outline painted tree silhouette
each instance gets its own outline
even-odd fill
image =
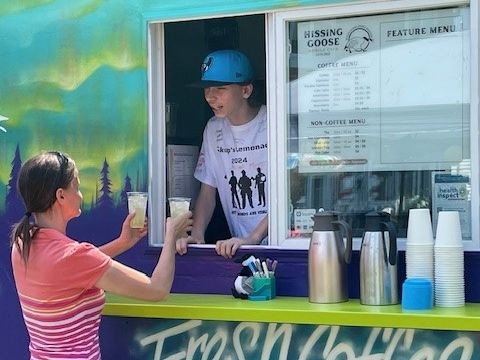
[[[122,215],[115,206],[111,189],[112,184],[109,175],[109,165],[105,157],[100,174],[100,180],[99,189],[97,186],[92,201],[92,207],[90,211],[79,218],[73,220],[69,226],[71,233],[77,236],[77,239],[86,239],[96,245],[99,245],[112,238],[117,232],[123,221]]]
[[[100,180],[101,184],[100,192],[101,194],[97,202],[97,207],[103,210],[112,210],[114,207],[114,202],[112,196],[111,186],[111,182],[109,178],[109,165],[105,157],[102,169],[100,174],[101,174]]]
[[[127,196],[127,192],[131,192],[132,190],[131,179],[128,174],[127,174],[125,178],[124,186],[121,192],[120,197],[120,205],[122,208],[126,207],[128,203]]]
[[[12,223],[18,221],[24,211],[24,207],[23,202],[17,189],[17,183],[20,171],[22,164],[20,153],[19,145],[17,143],[15,154],[13,159],[11,163],[12,169],[10,173],[10,177],[7,186],[7,192],[5,202],[5,206],[7,217],[7,222]]]
[[[95,208],[97,204],[98,200],[98,185],[96,182],[95,187],[95,192],[93,196],[92,194],[92,198],[90,211],[93,211]]]

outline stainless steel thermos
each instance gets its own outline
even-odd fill
[[[393,223],[390,219],[390,213],[381,211],[379,212],[370,212],[366,214],[364,234],[363,234],[360,252],[360,300],[361,304],[370,305],[386,305],[398,303],[397,268],[397,236],[396,229]]]
[[[313,231],[310,242],[308,256],[309,292],[309,301],[316,303],[336,303],[348,300],[347,266],[350,262],[352,251],[352,232],[350,227],[346,222],[339,220],[337,213],[326,211],[322,211],[315,214],[313,218],[314,222]],[[347,242],[345,247],[341,231],[342,229],[346,235]]]

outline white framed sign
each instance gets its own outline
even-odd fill
[[[183,197],[188,197],[195,199],[198,193],[200,185],[198,181],[194,177],[194,173],[197,163],[199,150],[198,146],[190,145],[167,145],[168,180],[167,186],[167,190],[168,197],[174,197],[178,196]]]
[[[458,211],[460,219],[460,224],[462,231],[462,236],[463,240],[472,240],[471,221],[471,192],[470,177],[462,175],[454,175],[443,172],[432,172],[432,225],[435,232],[438,220],[438,213],[441,211]]]
[[[298,55],[298,79],[291,82],[291,91],[296,101],[291,112],[298,112],[299,160],[299,172],[306,173],[337,171],[391,171],[448,169],[462,160],[470,158],[470,129],[469,12],[464,7],[416,12],[297,22]]]

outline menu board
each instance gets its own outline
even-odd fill
[[[197,163],[199,150],[198,146],[188,145],[167,145],[168,178],[167,189],[168,197],[177,197],[175,196],[196,198],[199,188],[199,182],[194,177],[194,173]]]
[[[447,168],[469,157],[470,100],[469,47],[469,8],[455,8],[438,10],[316,21],[297,22],[297,56],[298,78],[291,82],[292,112],[298,113],[299,171],[304,173],[330,171],[435,170]]]

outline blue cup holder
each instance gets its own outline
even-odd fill
[[[428,279],[424,278],[410,278],[405,280],[402,287],[402,310],[427,310],[432,309],[433,305],[433,288],[432,281]]]

